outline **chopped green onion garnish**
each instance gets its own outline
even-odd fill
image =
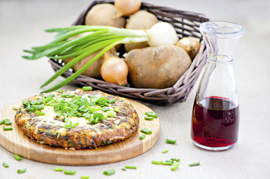
[[[125,166],[126,169],[137,169],[137,167],[135,166]]]
[[[175,144],[177,140],[170,139],[166,139],[166,143],[169,144]]]
[[[195,166],[199,166],[201,164],[198,162],[190,164],[189,165],[190,167]]]
[[[46,95],[45,98],[54,97],[55,97],[55,94],[48,94],[50,95]]]
[[[119,112],[119,108],[115,107],[113,110],[116,112]]]
[[[124,171],[126,171],[126,169],[124,168],[121,169]]]
[[[64,174],[70,175],[74,175],[76,172],[77,171],[70,170],[66,170],[65,169]]]
[[[34,105],[39,104],[39,102],[35,100],[33,100],[29,102],[31,103],[29,104]]]
[[[108,117],[116,117],[116,112],[111,111],[107,111],[106,114]]]
[[[169,160],[179,162],[181,160],[177,158],[172,158]]]
[[[168,149],[166,149],[161,152],[164,154],[168,152]]]
[[[172,162],[162,162],[162,165],[172,165]]]
[[[110,109],[106,107],[104,107],[100,109],[104,112],[110,111]]]
[[[5,124],[8,125],[12,125],[12,121],[11,123],[10,119],[5,119]]]
[[[38,111],[34,112],[39,116],[45,116],[45,113]]]
[[[140,137],[140,141],[141,140],[145,139],[146,135],[144,134],[143,133]]]
[[[19,173],[25,173],[27,169],[25,168],[23,169],[19,169],[18,168],[17,173],[21,174]]]
[[[4,162],[2,165],[6,168],[9,168],[9,165],[8,164]]]
[[[158,165],[162,164],[162,161],[152,161],[152,164],[158,164]]]
[[[84,179],[90,179],[90,176],[82,176],[79,178]]]
[[[45,99],[44,102],[47,103],[53,100],[53,97],[49,97]]]
[[[63,171],[63,168],[61,167],[54,167],[54,171]]]
[[[10,127],[3,126],[3,130],[6,130],[4,131],[9,130],[14,130],[12,129],[14,128]]]
[[[26,100],[23,100],[22,103],[25,107],[26,106],[30,103]]]
[[[109,169],[111,170],[107,170],[102,173],[105,175],[110,175],[115,174],[115,170],[113,169]]]
[[[13,110],[15,110],[19,109],[19,106],[15,105],[13,106]]]
[[[39,102],[40,104],[44,102],[44,98],[40,97],[42,98],[39,98]]]
[[[109,99],[108,103],[111,104],[116,102],[116,99],[114,98],[110,100]]]
[[[92,89],[92,87],[90,86],[85,86],[81,88],[85,91],[91,91]]]
[[[14,154],[14,158],[18,161],[21,161],[22,159],[22,157],[18,156],[20,155]]]
[[[177,162],[175,161],[174,160],[173,165],[171,169],[173,171],[174,171],[179,167],[180,163],[181,162]]]
[[[152,134],[152,131],[146,128],[144,128],[140,130],[142,131],[140,132],[147,134]]]
[[[145,114],[149,117],[157,118],[158,116],[158,115],[152,112],[145,112]]]
[[[73,124],[72,123],[71,128],[74,128],[78,126],[79,124],[79,122],[77,122]]]
[[[0,121],[0,125],[4,124],[5,122],[4,118],[3,120]]]
[[[147,120],[153,120],[153,117],[151,117],[145,116],[144,119]]]

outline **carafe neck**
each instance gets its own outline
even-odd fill
[[[203,35],[204,39],[206,43],[208,55],[208,59],[214,59],[218,56],[226,56],[231,59],[234,50],[239,40],[242,36],[244,32],[244,28],[240,25],[234,23],[221,21],[209,21],[211,22],[206,22],[201,24],[200,26],[200,30]]]

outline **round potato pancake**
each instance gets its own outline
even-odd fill
[[[127,99],[109,94],[99,91],[86,91],[78,88],[76,91],[68,91],[58,90],[60,91],[35,96],[27,100],[24,100],[23,103],[17,111],[15,117],[15,121],[17,125],[23,132],[27,136],[37,141],[42,144],[47,144],[56,147],[79,150],[80,149],[97,148],[95,147],[106,145],[125,140],[129,137],[138,129],[139,121],[138,114],[131,104]]]

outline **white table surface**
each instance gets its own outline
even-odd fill
[[[172,105],[162,106],[144,103],[158,113],[161,120],[161,135],[157,144],[149,151],[135,158],[120,162],[111,164],[92,166],[62,166],[66,169],[77,170],[76,176],[67,176],[62,173],[54,172],[53,169],[56,165],[42,163],[24,159],[19,162],[13,159],[13,154],[0,146],[0,164],[6,162],[11,166],[7,169],[0,165],[0,179],[22,178],[31,179],[62,178],[78,178],[82,175],[88,175],[93,179],[108,177],[102,174],[104,170],[114,168],[117,173],[108,178],[217,178],[270,178],[270,120],[269,116],[270,86],[270,61],[269,57],[270,25],[270,2],[266,0],[257,1],[253,0],[243,0],[235,1],[231,0],[220,2],[213,0],[202,1],[198,0],[189,1],[171,0],[144,0],[147,2],[206,14],[210,19],[232,21],[242,24],[245,28],[246,32],[238,45],[234,55],[235,59],[234,68],[239,92],[240,108],[240,120],[239,141],[231,150],[220,152],[212,152],[199,149],[192,144],[190,136],[191,122],[191,114],[193,102],[198,83],[191,92],[186,102]],[[45,57],[36,61],[26,61],[21,58],[22,50],[35,46],[44,44],[52,40],[53,36],[44,32],[46,28],[69,26],[77,17],[91,2],[90,0],[73,1],[69,0],[62,1],[58,0],[41,1],[19,0],[0,0],[0,7],[0,86],[0,109],[3,109],[6,105],[27,97],[39,94],[41,90],[39,86],[54,73]],[[165,160],[173,157],[181,157],[181,164],[178,170],[173,172],[168,166],[159,166],[150,164],[152,160]],[[129,170],[125,172],[120,169],[127,165],[136,165],[138,170]],[[165,144],[166,138],[174,138],[178,140],[176,145]],[[188,163],[200,162],[201,166],[189,168]],[[27,172],[23,174],[17,174],[18,168],[28,168]],[[68,85],[64,89],[74,90],[76,86]],[[166,148],[170,149],[168,153],[162,155],[161,151]],[[59,78],[54,84],[63,80]]]

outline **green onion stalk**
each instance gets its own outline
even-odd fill
[[[164,22],[160,22],[147,31],[139,30],[121,29],[113,27],[103,26],[87,26],[81,25],[62,28],[55,28],[46,30],[46,32],[56,32],[57,34],[53,41],[43,46],[36,47],[32,47],[32,50],[25,50],[23,51],[30,54],[30,56],[21,56],[25,59],[30,60],[36,60],[42,57],[48,57],[51,59],[62,59],[62,60],[74,57],[74,59],[68,63],[59,70],[41,86],[41,88],[45,87],[70,68],[84,58],[100,50],[101,50],[97,55],[93,57],[90,61],[77,71],[66,79],[55,86],[41,92],[44,93],[56,90],[69,83],[76,78],[81,74],[100,57],[105,53],[115,46],[119,44],[132,43],[137,43],[147,41],[150,46],[171,45],[175,43],[178,39],[177,35],[174,29],[170,24]],[[77,38],[73,38],[81,34],[85,34]]]

